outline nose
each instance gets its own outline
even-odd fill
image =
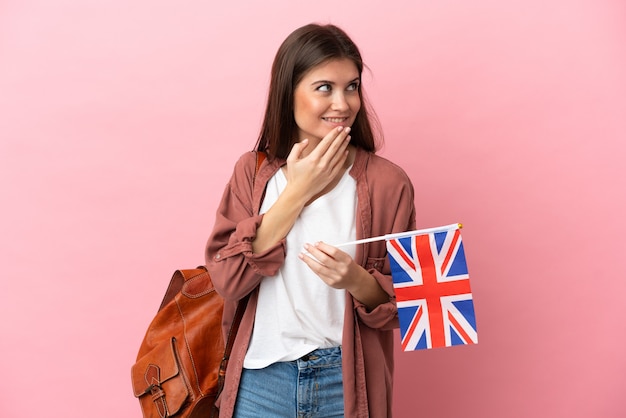
[[[348,102],[343,92],[341,91],[336,91],[333,95],[333,100],[331,106],[332,110],[342,111],[343,110],[347,110],[349,107]]]

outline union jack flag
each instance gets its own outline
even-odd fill
[[[466,344],[477,344],[476,322],[467,266],[460,231],[456,229],[387,240],[388,257],[390,262],[399,316],[402,347],[404,351],[409,351]]]

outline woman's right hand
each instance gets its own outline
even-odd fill
[[[308,147],[313,146],[308,139],[294,145],[287,159],[286,173],[287,185],[276,201],[264,215],[252,244],[253,252],[260,253],[269,249],[285,237],[292,227],[303,208],[310,202],[333,187],[339,178],[339,174],[344,167],[349,152],[347,148],[350,140],[350,128],[339,127],[334,129],[321,140],[312,150]]]
[[[307,139],[295,144],[288,156],[286,168],[287,187],[292,192],[302,195],[306,202],[327,191],[327,187],[332,184],[344,167],[349,154],[348,147],[350,140],[350,127],[338,127],[333,129],[315,146]],[[312,150],[308,148],[314,146]]]

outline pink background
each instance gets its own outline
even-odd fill
[[[157,308],[173,270],[203,264],[203,246],[213,224],[214,211],[235,159],[255,143],[266,94],[271,60],[282,39],[295,28],[310,21],[333,22],[343,27],[358,43],[371,70],[364,82],[385,130],[386,144],[381,153],[404,167],[417,186],[418,228],[462,221],[478,319],[480,343],[476,346],[397,354],[395,411],[397,417],[625,417],[626,267],[624,252],[626,101],[626,4],[620,0],[489,0],[264,2],[39,0],[5,0],[0,3],[0,178],[2,191],[0,313],[0,415],[4,417],[140,417],[139,407],[131,392],[129,371],[147,326]]]

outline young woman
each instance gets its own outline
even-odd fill
[[[272,68],[268,102],[256,150],[268,156],[256,172],[256,152],[248,152],[239,159],[218,208],[215,225],[206,248],[206,261],[216,289],[225,299],[224,328],[227,332],[238,300],[250,296],[235,342],[219,404],[222,417],[391,417],[394,328],[398,326],[396,305],[384,241],[359,245],[337,246],[348,241],[415,229],[414,189],[404,170],[376,154],[376,144],[361,81],[363,64],[359,50],[347,34],[335,26],[311,24],[297,29],[287,37],[277,52]]]

